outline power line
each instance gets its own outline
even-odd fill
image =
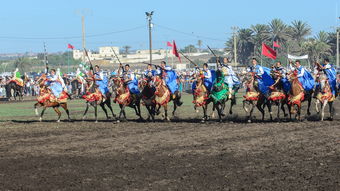
[[[192,33],[191,33],[180,31],[176,29],[171,28],[164,26],[156,24],[153,24],[159,27],[160,28],[161,28],[171,31],[175,32],[189,36],[200,38],[210,40],[217,41],[221,41],[225,42],[227,40],[218,39],[210,37],[199,35],[195,35]]]
[[[10,36],[0,36],[0,39],[6,39],[23,40],[60,40],[75,39],[79,39],[83,37],[81,36],[75,36],[57,37],[28,37]],[[114,34],[127,32],[137,30],[143,28],[145,28],[144,24],[143,26],[138,26],[136,27],[123,30],[109,32],[96,34],[89,35],[85,36],[88,38],[92,38],[97,37],[106,36]]]

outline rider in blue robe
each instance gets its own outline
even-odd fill
[[[287,72],[285,68],[283,67],[282,66],[280,61],[276,63],[276,65],[273,70],[281,74],[281,79],[280,79],[282,86],[282,88],[285,93],[289,93],[290,89],[291,89],[291,85],[286,75]]]
[[[252,62],[253,66],[251,70],[253,72],[255,72],[255,76],[256,76],[258,82],[258,86],[259,90],[263,95],[268,96],[269,94],[269,87],[274,84],[274,80],[272,78],[270,74],[270,69],[265,67],[263,67],[257,64],[257,60],[254,58],[253,57]]]
[[[62,84],[58,79],[58,77],[55,70],[53,69],[51,69],[51,72],[49,76],[47,77],[48,81],[46,83],[47,87],[48,85],[50,89],[51,90],[53,95],[58,98],[59,98],[63,90]]]
[[[98,88],[104,97],[105,98],[107,94],[108,92],[109,94],[108,83],[108,78],[105,76],[104,76],[103,72],[101,72],[99,67],[97,64],[95,67],[95,75],[94,73],[96,85],[98,86]]]
[[[329,63],[329,59],[327,58],[325,59],[324,60],[324,65],[322,67],[323,71],[324,71],[328,78],[328,81],[332,91],[332,94],[336,96],[337,91],[336,84],[336,71],[334,67]]]
[[[126,63],[125,68],[123,75],[124,80],[127,84],[128,88],[131,93],[132,94],[136,94],[136,95],[140,94],[140,91],[138,87],[138,80],[134,73],[130,70],[130,67],[128,63],[127,65]]]
[[[154,76],[156,75],[156,70],[154,70],[151,64],[148,64],[147,68],[144,72],[144,77],[146,78],[150,78],[150,79]]]
[[[305,91],[309,91],[313,90],[315,83],[313,76],[302,66],[301,65],[299,60],[296,60],[295,63],[296,68],[298,72],[298,74],[297,76],[299,81],[302,85]]]
[[[215,72],[210,70],[208,67],[209,66],[205,63],[204,62],[202,73],[203,71],[204,79],[204,84],[208,91],[210,92],[213,84],[213,80],[214,78]],[[194,81],[192,85],[192,91],[194,92],[196,88],[196,81]],[[199,68],[197,66],[197,72],[201,72]]]

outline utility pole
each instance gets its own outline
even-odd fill
[[[235,26],[230,28],[233,30],[234,45],[234,64],[236,67],[237,59],[237,38],[236,34],[238,29],[239,28]]]
[[[339,39],[340,27],[337,26],[336,30],[337,40],[337,47],[336,45],[337,50],[335,51],[337,51],[336,56],[336,64],[337,70],[340,66],[339,65],[339,58],[340,60],[339,55]],[[337,18],[340,20],[340,17]]]
[[[148,20],[149,36],[149,43],[150,59],[150,64],[152,64],[152,26],[153,28],[152,19],[153,11],[149,12],[145,12],[146,15]]]
[[[83,55],[83,62],[85,62],[85,50],[86,46],[85,37],[85,17],[83,14],[81,21],[82,19],[82,41]]]

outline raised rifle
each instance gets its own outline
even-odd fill
[[[178,52],[191,63],[197,68],[198,68],[198,65],[189,58],[186,56],[180,51]]]
[[[46,45],[44,41],[44,56],[45,70],[45,74],[48,74],[49,69],[48,66],[48,61],[47,56]]]
[[[95,83],[94,71],[93,66],[90,59],[88,55],[88,53],[85,47],[84,50],[85,54],[88,59],[90,66],[90,70],[92,74],[92,78]]]
[[[216,64],[218,64],[219,63],[221,67],[222,65],[222,64],[217,56],[209,46],[207,45],[208,48],[211,52],[216,58]],[[217,66],[218,68],[218,65]]]

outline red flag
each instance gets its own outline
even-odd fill
[[[274,47],[280,48],[280,46],[278,42],[279,41],[274,41],[273,44]]]
[[[271,49],[269,46],[264,43],[262,43],[262,55],[263,55],[270,58],[275,60],[276,58],[276,54],[275,50]]]
[[[68,44],[68,48],[70,49],[74,49],[74,46],[70,44]]]
[[[172,43],[168,41],[167,44],[168,47],[172,47],[174,45],[170,44]]]
[[[179,54],[177,48],[175,41],[173,39],[173,47],[172,45],[173,49],[173,51],[172,49],[174,56],[175,54],[176,58],[177,56],[181,64],[181,59]]]

